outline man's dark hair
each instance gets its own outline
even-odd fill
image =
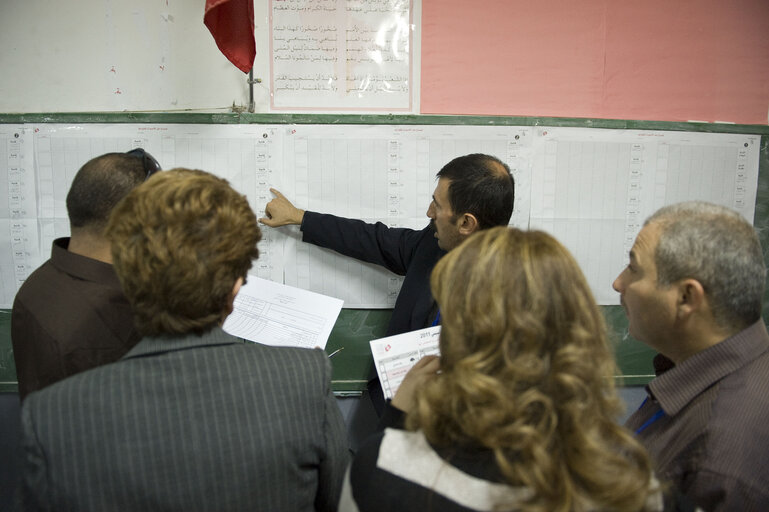
[[[508,166],[496,157],[483,154],[470,154],[453,159],[437,173],[437,178],[445,178],[450,181],[448,192],[450,206],[456,217],[465,213],[473,214],[478,220],[480,230],[496,226],[507,226],[512,215],[514,203],[514,180]]]
[[[106,225],[110,214],[116,204],[132,190],[145,180],[146,172],[141,159],[125,153],[109,153],[92,159],[82,166],[74,178],[66,199],[66,204],[71,228],[86,228],[101,232]]]

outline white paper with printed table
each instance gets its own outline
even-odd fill
[[[439,343],[440,325],[428,328],[370,341],[371,348],[377,373],[386,399],[391,399],[397,390],[407,372],[423,357],[427,355],[439,355]]]
[[[306,348],[325,347],[329,336],[343,305],[342,300],[274,282],[249,275],[246,284],[242,286],[234,302],[234,310],[226,319],[223,328],[228,333],[251,341],[274,346],[288,346]]]

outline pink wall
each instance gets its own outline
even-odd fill
[[[576,117],[677,121],[726,121],[747,124],[767,124],[769,113],[769,0],[476,0],[422,0],[421,112],[425,114],[453,114]]]

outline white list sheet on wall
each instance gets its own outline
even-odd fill
[[[610,130],[575,128],[537,128],[534,145],[535,156],[532,189],[531,226],[551,233],[564,243],[580,264],[600,304],[618,304],[618,295],[610,286],[626,262],[628,252],[645,219],[661,206],[687,200],[700,199],[733,208],[752,222],[755,208],[760,137],[753,135],[627,130]]]
[[[17,289],[31,271],[40,264],[36,218],[35,181],[32,128],[28,126],[12,125],[0,125],[0,203],[0,306],[10,307]]]
[[[7,155],[0,157],[0,169],[12,190],[20,175],[23,179],[23,208],[0,210],[0,275],[2,279],[0,294],[0,307],[10,307],[17,289],[30,273],[47,259],[54,239],[70,235],[66,206],[66,196],[72,181],[79,168],[91,158],[110,152],[122,152],[141,147],[156,157],[164,169],[183,167],[206,170],[226,179],[239,191],[246,196],[257,215],[261,215],[269,195],[269,184],[280,186],[280,170],[281,158],[280,137],[275,137],[276,128],[271,126],[193,125],[179,124],[157,125],[122,124],[94,124],[72,125],[45,124],[25,127],[0,126],[0,136]],[[267,230],[259,246],[261,255],[251,272],[266,279],[282,280],[282,245],[275,246]],[[24,147],[26,158],[18,157],[18,147]],[[7,195],[10,206],[19,194]],[[14,133],[22,133],[23,144],[14,138]]]
[[[296,126],[287,131],[284,142],[284,182],[294,187],[289,197],[299,208],[398,227],[422,229],[430,222],[426,215],[436,183],[435,174],[453,158],[472,153],[484,153],[498,157],[510,166],[517,183],[515,212],[511,224],[526,228],[528,224],[528,173],[531,144],[530,128],[524,127],[412,126],[385,125],[368,126]],[[295,230],[283,230],[286,234],[285,261],[286,284],[345,299],[345,307],[375,308],[392,307],[402,282],[401,278],[376,266],[364,264],[308,244],[298,243],[299,236]]]
[[[760,139],[757,135],[548,127],[441,125],[330,125],[86,124],[0,125],[0,183],[5,184],[0,196],[0,307],[9,308],[19,286],[33,270],[49,257],[52,239],[69,234],[65,200],[73,176],[86,160],[107,152],[142,147],[155,156],[164,168],[183,167],[203,169],[226,179],[248,199],[257,216],[262,217],[273,187],[279,189],[300,208],[419,230],[428,224],[426,213],[440,168],[456,156],[478,152],[495,155],[509,165],[517,183],[512,226],[547,230],[563,242],[579,262],[600,304],[618,304],[618,298],[611,286],[644,219],[661,205],[688,199],[703,199],[735,208],[752,222],[756,199]],[[301,235],[296,227],[264,228],[259,258],[250,272],[260,277],[344,299],[346,307],[391,308],[402,280],[387,271],[299,242]]]

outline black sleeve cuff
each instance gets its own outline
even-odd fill
[[[403,411],[395,407],[391,404],[391,400],[387,400],[385,403],[385,407],[382,415],[378,423],[378,431],[382,431],[387,428],[405,429],[405,423],[406,413]]]

